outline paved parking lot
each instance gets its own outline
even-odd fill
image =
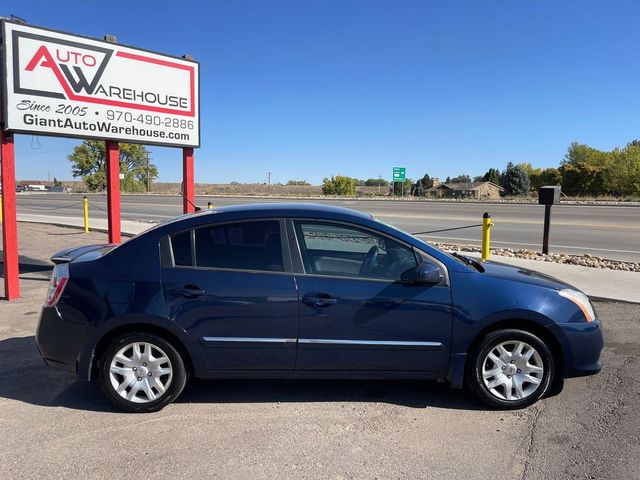
[[[33,337],[42,300],[45,296],[47,269],[44,260],[54,250],[68,244],[105,240],[102,234],[81,235],[58,226],[21,226],[21,238],[31,235],[22,260],[32,265],[23,282],[23,299],[0,305],[0,478],[239,478],[499,478],[503,479],[640,478],[640,305],[600,302],[595,305],[605,325],[606,345],[603,358],[606,368],[597,376],[566,380],[563,392],[522,411],[508,412],[486,410],[464,391],[451,390],[444,384],[417,382],[330,381],[230,381],[190,382],[179,400],[159,413],[140,415],[118,413],[103,398],[99,386],[76,381],[72,375],[45,367],[36,350]]]

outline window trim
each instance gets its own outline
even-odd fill
[[[284,219],[279,217],[259,217],[208,223],[177,231],[170,233],[166,236],[169,240],[171,255],[171,268],[177,269],[206,270],[274,274],[292,274],[291,257],[288,242],[284,241],[287,232],[285,226]],[[262,221],[278,222],[280,233],[280,239],[283,267],[283,271],[261,270],[237,268],[198,266],[197,259],[195,241],[195,230],[204,228],[219,227],[241,223],[253,223]],[[176,265],[175,262],[171,237],[185,232],[190,230],[191,260],[191,265]]]
[[[287,227],[291,229],[296,242],[296,252],[298,257],[294,271],[295,275],[302,275],[310,277],[325,278],[380,282],[389,283],[400,283],[409,285],[417,283],[413,281],[385,279],[370,277],[351,276],[345,275],[326,275],[314,273],[309,273],[305,271],[301,245],[296,226],[296,222],[309,222],[319,224],[331,224],[343,226],[366,231],[378,236],[387,238],[411,250],[414,256],[417,265],[427,262],[435,263],[443,273],[443,281],[435,287],[450,287],[449,274],[446,265],[429,254],[398,238],[370,227],[339,220],[332,220],[302,217],[297,218],[288,218]],[[292,248],[291,254],[293,258],[294,253]]]

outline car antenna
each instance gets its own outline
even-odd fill
[[[193,202],[182,193],[182,191],[179,191],[179,194],[190,204],[194,207],[195,212],[199,212],[202,210],[201,207],[196,206]]]

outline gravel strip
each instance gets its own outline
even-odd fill
[[[629,262],[617,260],[610,260],[589,254],[579,255],[574,255],[557,253],[545,254],[532,250],[524,249],[498,248],[490,250],[491,255],[520,258],[539,261],[575,265],[596,268],[635,272],[640,272],[640,262]],[[449,252],[457,251],[461,252],[480,253],[481,247],[466,245],[456,245],[447,243],[429,242],[428,243],[442,250]]]

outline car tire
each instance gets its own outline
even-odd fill
[[[537,336],[527,331],[518,329],[506,329],[488,333],[479,343],[470,356],[467,371],[467,383],[472,392],[484,403],[497,409],[519,409],[533,404],[547,393],[552,383],[555,372],[555,362],[549,347]]]
[[[100,384],[107,399],[116,406],[128,412],[143,413],[159,411],[178,397],[186,384],[187,372],[182,357],[172,344],[158,336],[145,333],[128,333],[114,339],[105,351],[100,363]]]

